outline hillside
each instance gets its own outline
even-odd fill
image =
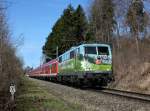
[[[137,65],[133,66],[131,66],[131,70],[127,73],[124,73],[124,75],[116,75],[117,77],[116,76],[116,81],[110,85],[110,87],[123,90],[134,91],[143,93],[147,93],[150,94],[150,63],[147,62],[146,64],[146,62],[141,64],[137,67]]]
[[[137,53],[135,49],[135,47],[132,41],[127,41],[121,42],[121,47],[120,51],[115,52],[113,56],[114,56],[114,68],[115,82],[109,85],[111,86],[109,87],[125,90],[139,92],[146,93],[150,94],[150,40],[148,39],[140,42],[139,47],[140,45],[140,51],[139,56]]]

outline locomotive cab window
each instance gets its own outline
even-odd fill
[[[109,52],[108,47],[98,47],[98,55],[109,55]]]
[[[96,47],[92,47],[88,46],[89,47],[85,47],[85,54],[97,54],[96,49]]]

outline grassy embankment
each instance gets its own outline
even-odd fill
[[[20,92],[17,97],[16,100],[16,111],[80,111],[81,109],[80,105],[76,104],[71,104],[66,102],[60,98],[59,98],[48,92],[48,89],[46,89],[37,84],[40,84],[36,82],[29,79],[25,77],[21,80],[22,82]]]

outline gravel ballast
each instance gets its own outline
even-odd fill
[[[31,81],[37,82],[40,86],[45,88],[48,92],[52,94],[56,97],[60,98],[68,103],[74,104],[80,104],[82,107],[81,111],[150,111],[150,103],[148,102],[137,101],[132,99],[122,97],[114,96],[102,93],[94,92],[85,90],[77,89],[72,87],[64,86],[66,85],[56,84],[51,82],[43,81],[35,79],[32,79],[30,78]]]

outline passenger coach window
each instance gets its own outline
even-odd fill
[[[70,59],[74,58],[75,56],[75,51],[71,51],[70,54]]]
[[[62,57],[59,57],[59,61],[61,64],[62,60]]]
[[[85,47],[85,54],[97,54],[96,49],[96,47]]]
[[[77,54],[80,54],[80,49],[78,47],[77,52]]]
[[[109,55],[108,47],[98,47],[98,55]]]

